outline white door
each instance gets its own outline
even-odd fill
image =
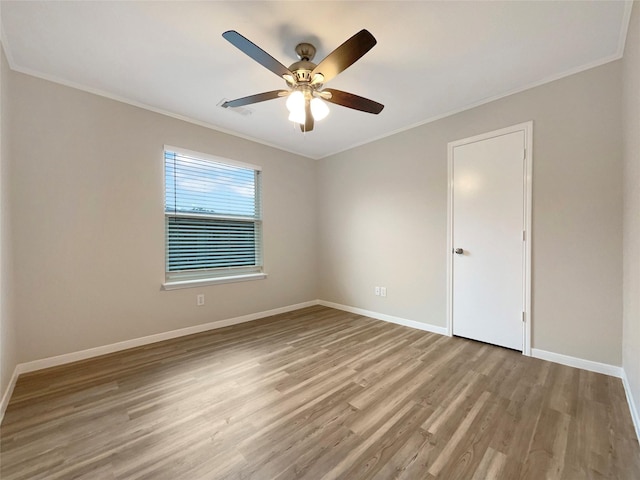
[[[525,148],[525,130],[519,130],[452,146],[452,193],[451,198],[452,282],[451,313],[454,335],[468,338],[523,351],[523,312],[525,308],[525,249],[524,244],[526,187]]]

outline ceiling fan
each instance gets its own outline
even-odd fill
[[[339,90],[323,88],[324,84],[349,67],[370,50],[377,42],[371,33],[364,28],[339,46],[318,64],[312,62],[316,52],[315,47],[308,43],[299,43],[295,49],[299,60],[287,68],[259,47],[237,32],[232,30],[222,33],[224,38],[247,55],[286,81],[289,90],[277,90],[261,93],[224,102],[221,107],[238,107],[287,96],[287,107],[290,113],[289,120],[299,124],[302,131],[308,132],[314,129],[314,120],[321,120],[330,112],[324,101],[365,112],[375,114],[381,113],[384,105],[363,97]]]

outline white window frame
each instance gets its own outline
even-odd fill
[[[169,245],[168,240],[168,219],[181,217],[196,218],[216,218],[222,220],[248,220],[244,218],[235,217],[228,215],[210,215],[174,213],[166,213],[166,162],[165,155],[167,151],[193,158],[210,161],[221,164],[254,170],[260,174],[262,167],[255,165],[169,145],[164,145],[162,158],[163,166],[163,183],[164,187],[162,204],[164,220],[164,234],[165,238],[164,249],[165,280],[161,287],[165,290],[170,290],[220,284],[265,279],[268,275],[264,272],[263,253],[263,239],[260,233],[257,242],[259,265],[248,267],[234,267],[205,270],[200,276],[192,277],[187,273],[182,276],[179,272],[169,273],[168,266]],[[262,225],[261,181],[258,176],[256,200],[257,211],[260,212],[258,219],[252,221]]]

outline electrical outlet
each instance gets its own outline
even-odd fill
[[[376,286],[374,290],[374,292],[376,296],[380,296],[380,287]]]
[[[198,294],[197,297],[197,306],[203,306],[205,303],[205,295],[203,294]]]
[[[380,287],[380,294],[382,297],[386,297],[387,295],[387,291],[386,287]]]

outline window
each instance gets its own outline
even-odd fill
[[[253,279],[265,277],[262,268],[262,231],[260,192],[260,167],[228,160],[172,147],[165,146],[165,214],[166,236],[166,264],[165,289],[178,288],[196,285]]]

